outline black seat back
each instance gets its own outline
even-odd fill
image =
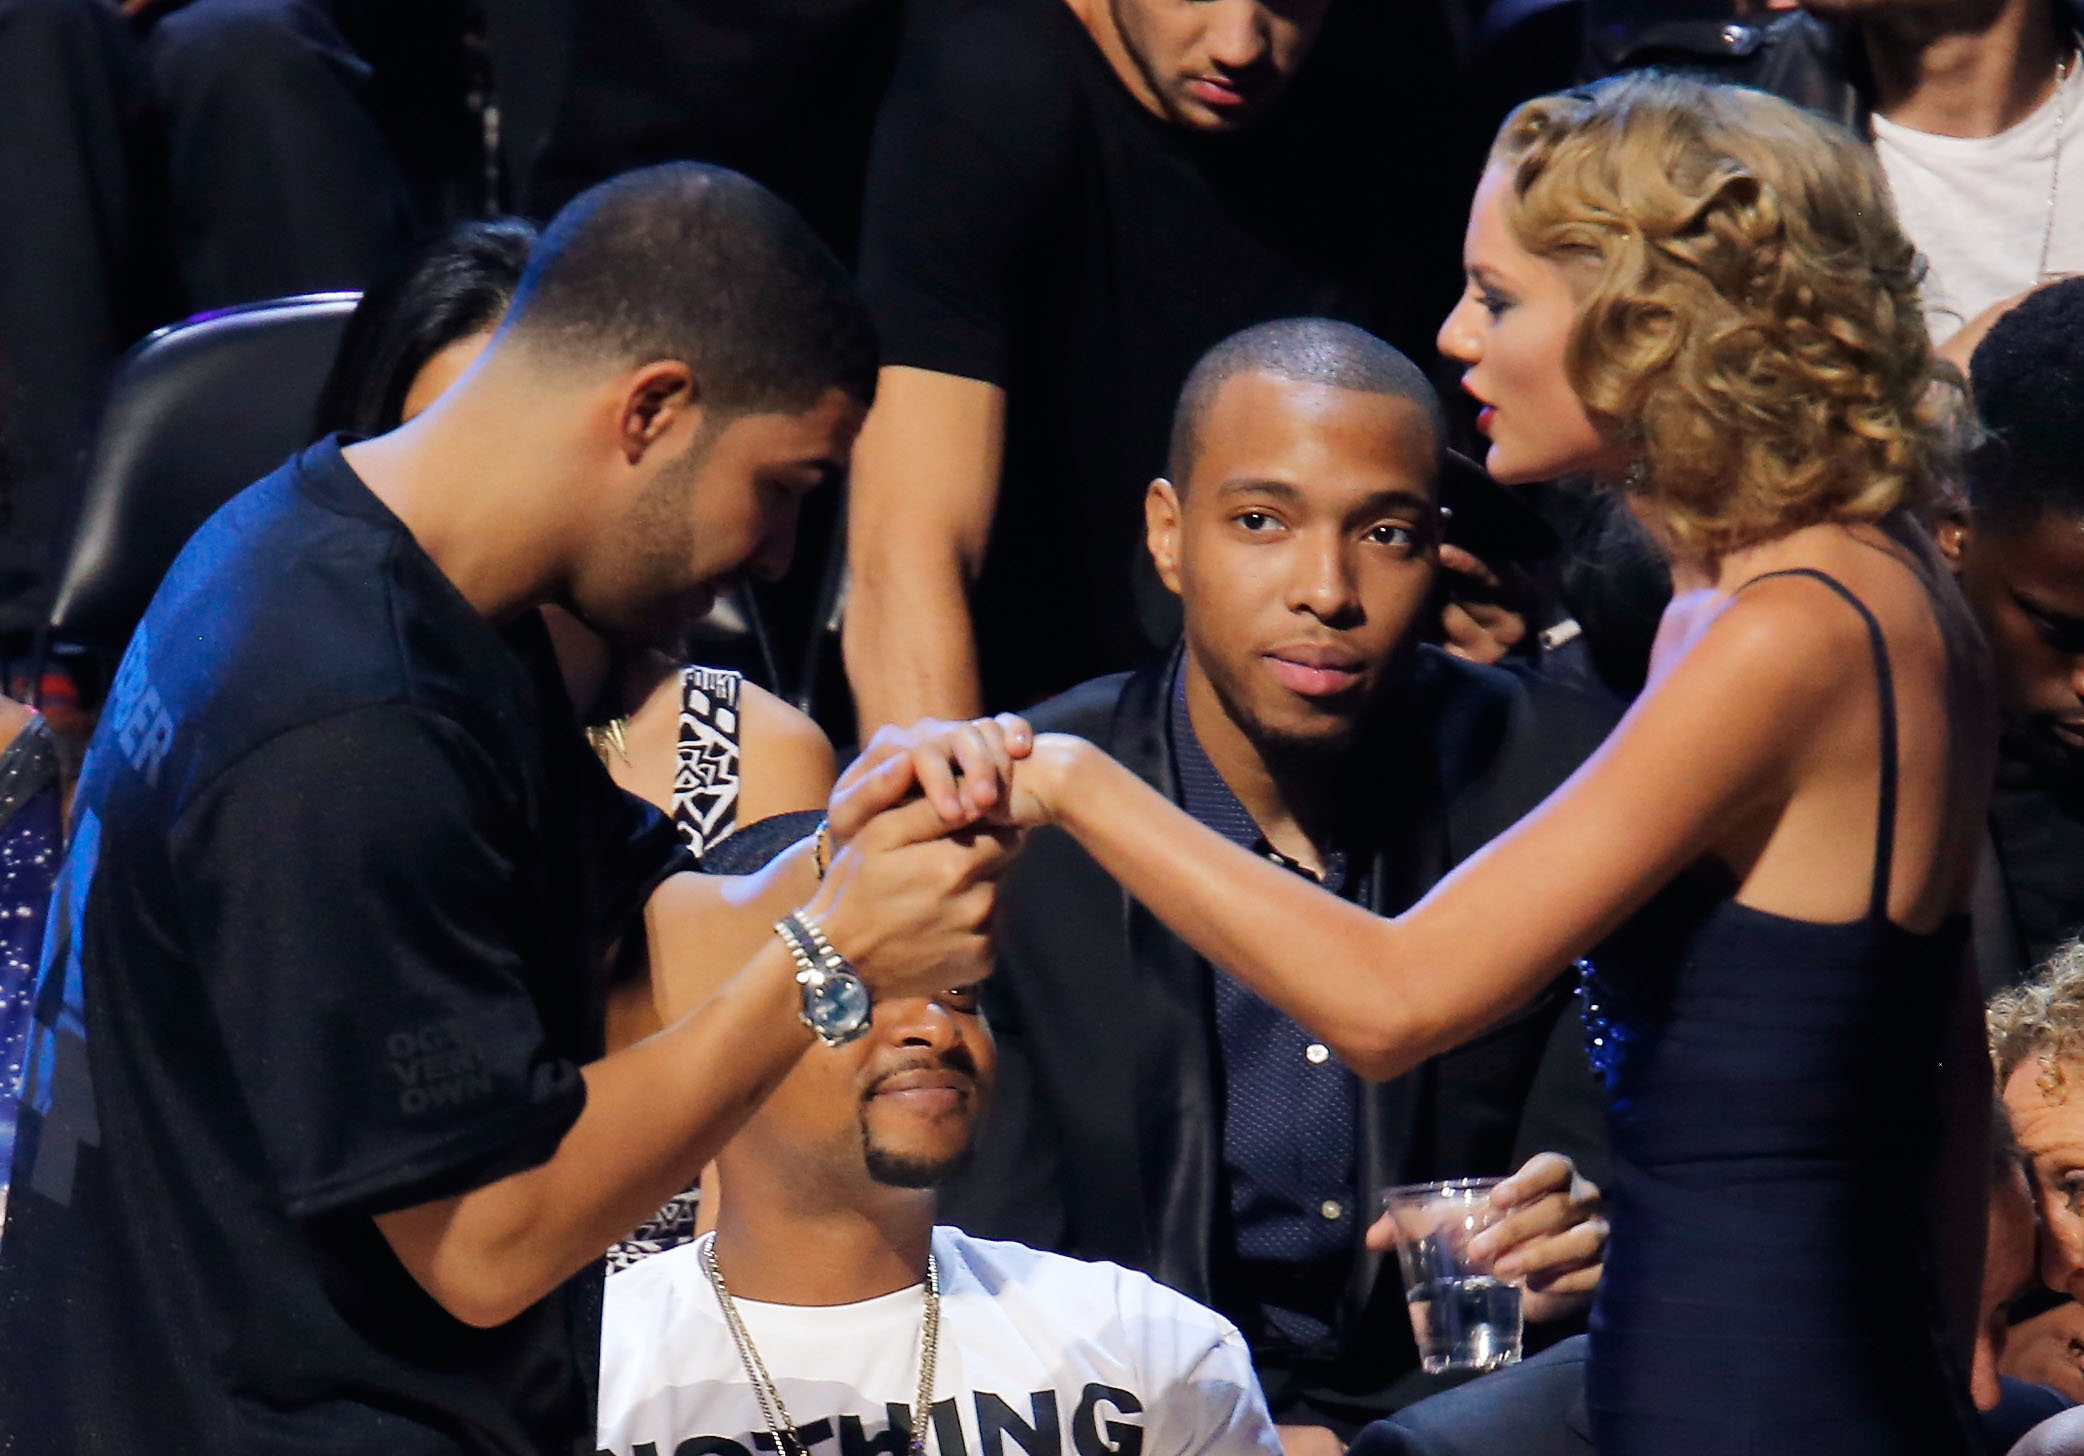
[[[202,315],[157,331],[136,346],[119,366],[104,408],[83,479],[80,510],[47,625],[54,643],[116,650],[123,647],[179,549],[207,517],[244,487],[270,472],[310,440],[315,404],[358,294],[330,293],[275,300]]]

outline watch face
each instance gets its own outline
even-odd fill
[[[821,986],[804,990],[804,1015],[818,1034],[825,1037],[845,1036],[858,1032],[868,1024],[871,1002],[868,990],[857,976],[842,972],[825,975]]]

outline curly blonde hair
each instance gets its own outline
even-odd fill
[[[1667,550],[1703,560],[1820,521],[1871,521],[1926,504],[1948,468],[1950,403],[1934,387],[1935,371],[1918,295],[1919,262],[1895,220],[1885,181],[1869,149],[1849,133],[1762,92],[1648,72],[1524,103],[1505,120],[1489,161],[1506,172],[1505,215],[1520,246],[1572,268],[1579,307],[1566,355],[1569,380],[1603,434],[1630,447],[1643,464],[1622,486],[1652,502]]]
[[[2067,1095],[2068,1081],[2064,1068],[2084,1065],[2084,941],[2073,939],[2058,949],[2027,983],[1999,994],[1988,1006],[1987,1024],[1991,1053],[2000,1089],[2023,1062],[2036,1058],[2040,1069],[2037,1084],[2044,1095],[2058,1101]]]

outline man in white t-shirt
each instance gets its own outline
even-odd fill
[[[1141,1274],[934,1227],[934,1188],[966,1162],[993,1080],[996,1051],[968,987],[931,998],[877,1001],[871,1027],[855,1042],[808,1051],[721,1154],[717,1232],[612,1276],[605,1295],[598,1446],[614,1456],[1009,1456],[1196,1456],[1281,1456],[1244,1341],[1225,1319]]]
[[[2084,271],[2084,66],[2079,65],[2077,0],[1802,0],[1801,11],[1766,24],[1649,23],[1596,29],[1593,64],[1603,70],[1650,64],[1708,67],[1724,78],[1768,90],[1845,122],[1871,140],[1886,173],[1904,229],[1925,259],[1924,305],[1932,341],[1942,343],[1994,307],[2051,278]]]

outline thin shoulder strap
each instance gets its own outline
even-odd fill
[[[1739,585],[1738,592],[1769,578],[1795,576],[1810,577],[1826,585],[1854,609],[1865,622],[1871,646],[1879,692],[1880,760],[1880,788],[1869,918],[1886,919],[1891,875],[1898,786],[1898,733],[1892,672],[1886,644],[1879,622],[1864,602],[1835,577],[1814,568],[1792,568],[1763,573]]]
[[[698,861],[735,829],[740,779],[740,691],[744,680],[739,672],[690,665],[682,670],[680,707],[672,797],[673,821],[685,844]]]

